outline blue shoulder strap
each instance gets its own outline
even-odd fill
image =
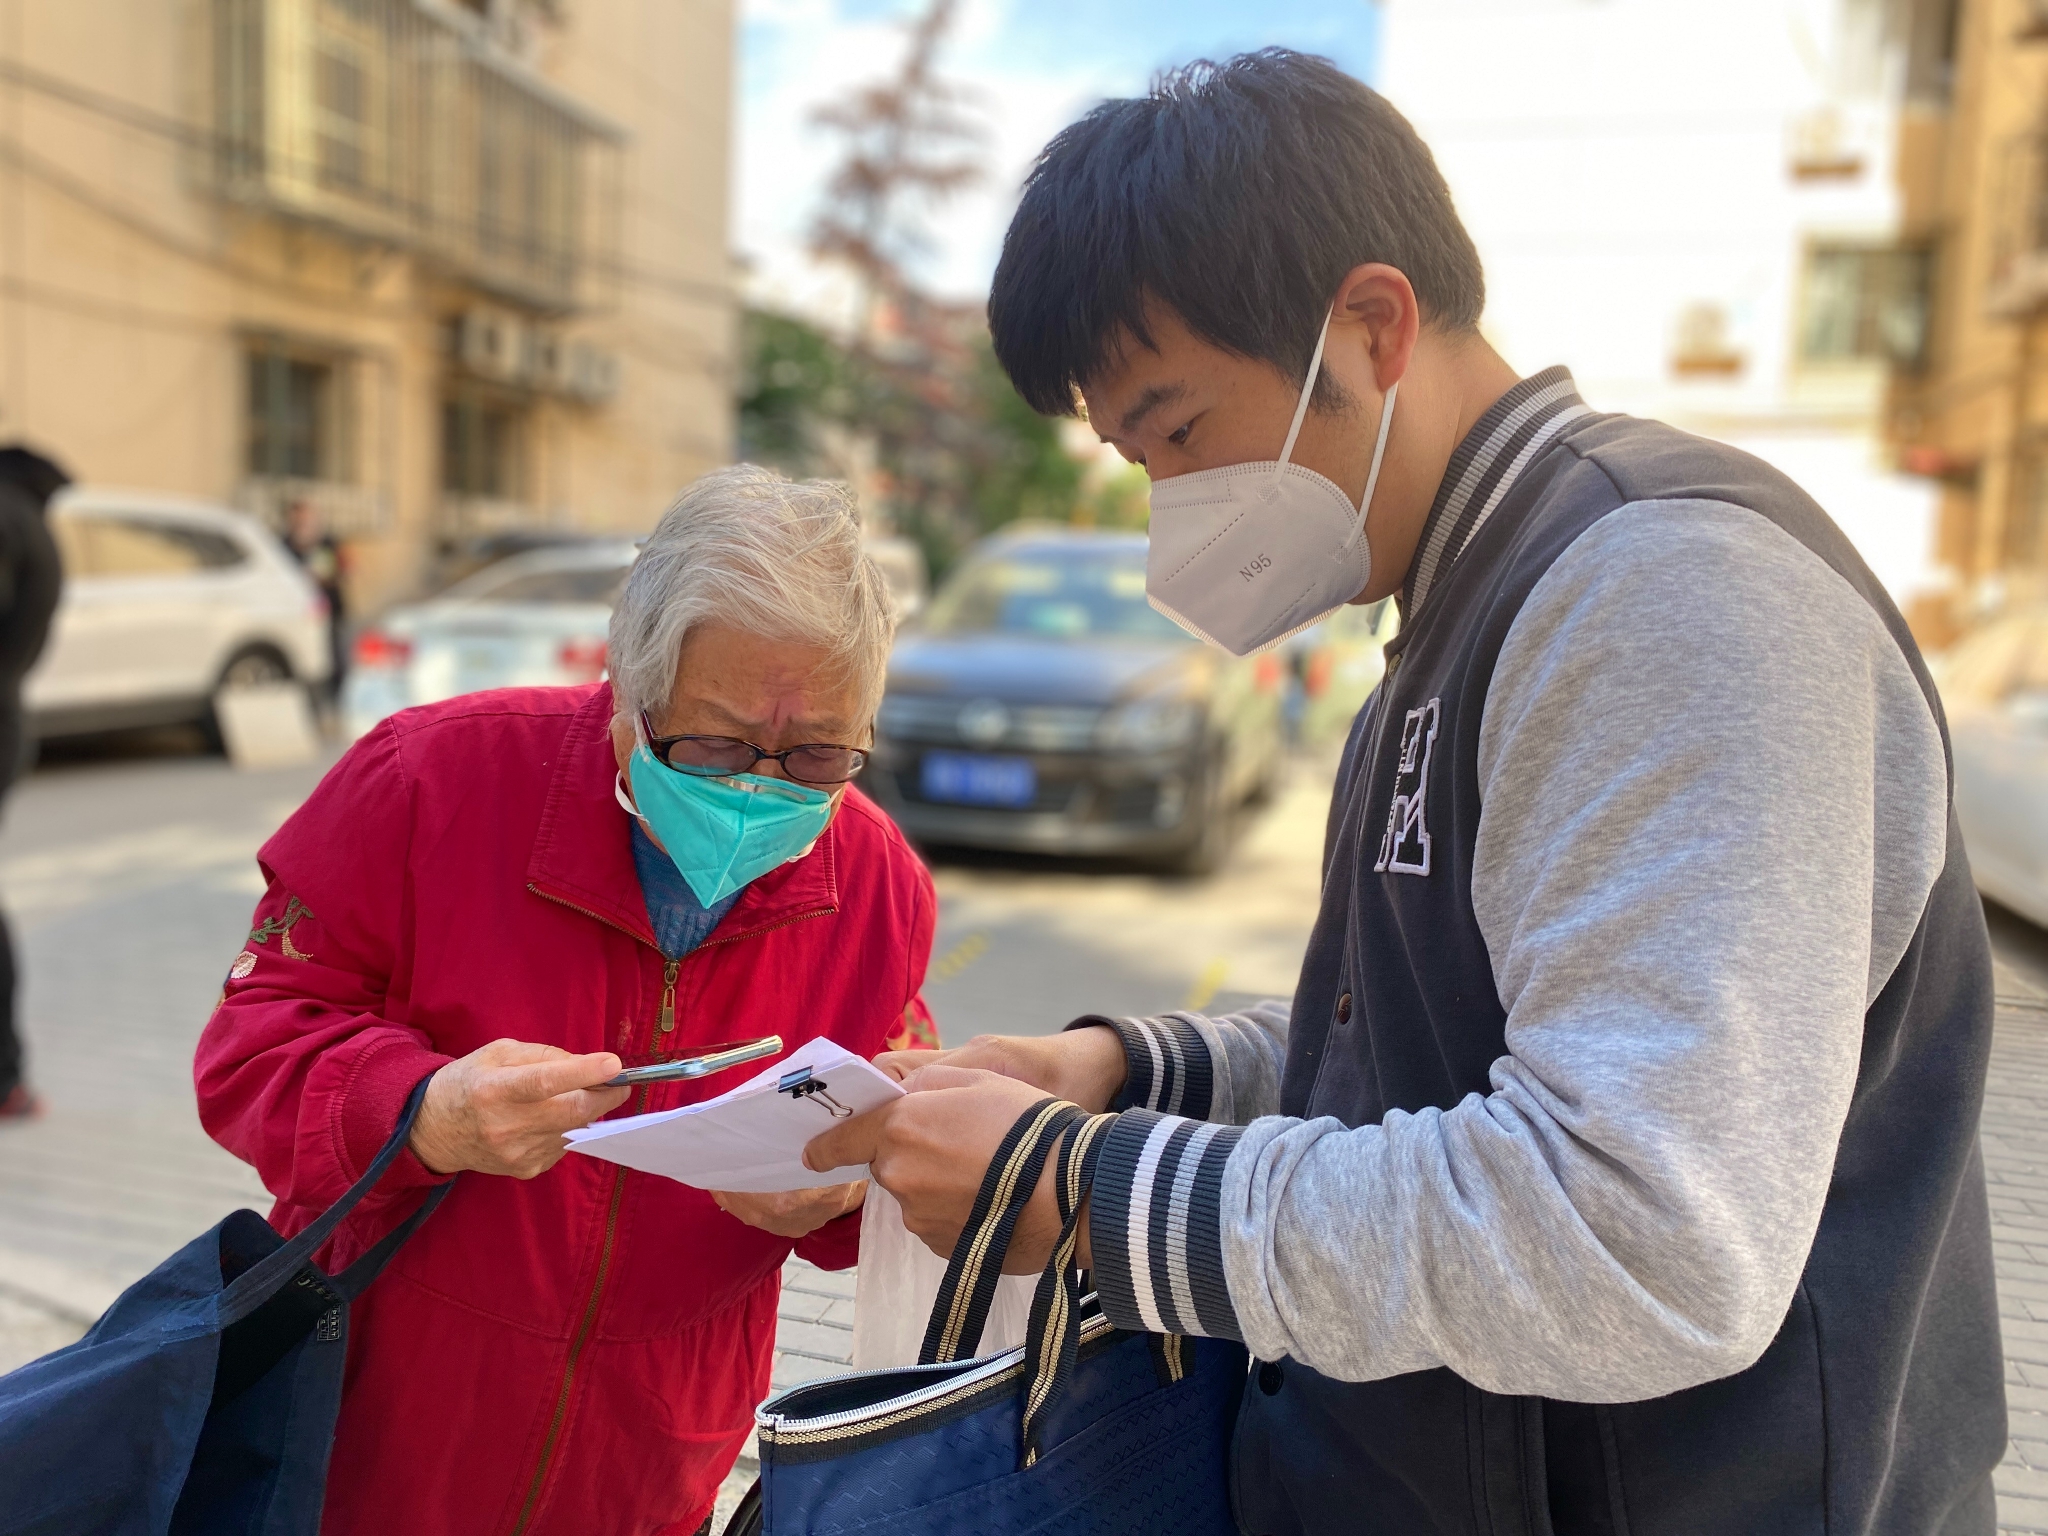
[[[312,1255],[370,1192],[406,1148],[432,1074],[415,1084],[394,1131],[358,1180],[304,1230],[234,1280],[221,1295],[218,1318],[223,1328],[250,1313],[309,1262]],[[434,1188],[417,1210],[334,1280],[337,1288],[349,1301],[361,1294],[396,1251],[453,1187],[453,1179]]]

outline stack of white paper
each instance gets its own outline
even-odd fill
[[[831,1040],[820,1038],[808,1042],[740,1086],[716,1098],[682,1108],[604,1121],[566,1133],[572,1150],[707,1189],[747,1192],[776,1192],[838,1184],[868,1177],[865,1164],[816,1173],[803,1166],[804,1144],[840,1121],[839,1110],[858,1115],[903,1095],[898,1083]],[[801,1095],[778,1090],[779,1082],[808,1066],[811,1075]]]

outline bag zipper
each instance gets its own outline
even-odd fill
[[[909,1368],[888,1368],[843,1374],[829,1379],[839,1388],[865,1377],[881,1377],[914,1371],[947,1372],[949,1378],[884,1401],[834,1413],[809,1417],[793,1417],[776,1411],[776,1404],[821,1384],[809,1381],[770,1398],[756,1412],[757,1435],[761,1441],[779,1446],[820,1444],[855,1434],[863,1435],[936,1413],[999,1382],[1022,1378],[1027,1370],[1022,1344],[980,1360]],[[1094,1312],[1081,1323],[1079,1344],[1092,1350],[1100,1338],[1118,1331],[1103,1315]],[[962,1365],[972,1368],[958,1375]]]

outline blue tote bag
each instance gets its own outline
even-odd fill
[[[1227,1487],[1228,1448],[1249,1365],[1246,1351],[1232,1341],[1123,1332],[1104,1319],[1071,1270],[1079,1212],[1109,1116],[1089,1116],[1073,1105],[1047,1098],[1018,1120],[993,1158],[937,1296],[918,1367],[846,1374],[771,1396],[757,1412],[761,1478],[727,1528],[728,1536],[946,1536],[966,1532],[1003,1536],[1238,1536]],[[973,1359],[1015,1223],[1053,1150],[1062,1234],[1036,1292],[1024,1346]]]
[[[254,1211],[239,1210],[125,1291],[80,1341],[0,1377],[0,1536],[316,1536],[343,1378],[349,1307],[453,1185],[437,1185],[417,1210],[340,1274],[329,1276],[311,1258],[403,1151],[424,1097],[426,1080],[414,1088],[397,1128],[360,1179],[306,1229],[288,1242]]]

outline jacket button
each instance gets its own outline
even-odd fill
[[[1352,1010],[1352,996],[1348,991],[1340,995],[1336,1007],[1336,1019],[1339,1024],[1347,1024],[1351,1018]]]
[[[1257,1373],[1257,1383],[1262,1393],[1268,1396],[1276,1395],[1281,1389],[1284,1377],[1281,1365],[1274,1362],[1262,1362]]]

